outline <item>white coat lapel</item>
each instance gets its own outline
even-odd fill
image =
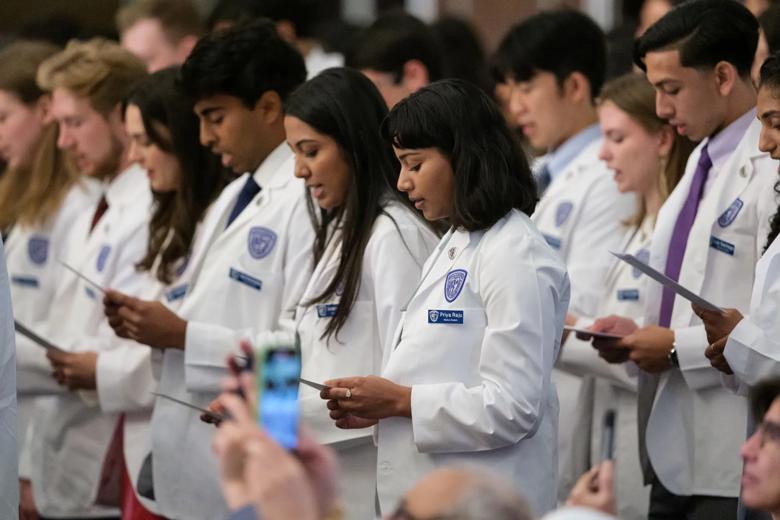
[[[424,273],[419,286],[410,302],[426,292],[432,286],[444,278],[458,259],[470,244],[472,233],[464,230],[459,231],[455,231],[450,239],[441,250],[437,248],[434,254],[438,254],[438,256]]]

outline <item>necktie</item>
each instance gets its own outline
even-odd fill
[[[674,280],[678,281],[689,235],[691,229],[697,213],[698,207],[712,163],[706,145],[702,149],[687,198],[681,209],[674,227],[668,250],[665,274]],[[670,289],[664,287],[662,297],[659,321],[659,325],[663,327],[669,327],[674,303],[675,293]]]
[[[542,196],[548,187],[551,182],[551,174],[549,168],[547,164],[545,164],[538,173],[536,177],[537,185],[537,194],[540,198]]]
[[[90,231],[91,232],[97,224],[108,209],[108,204],[104,194],[100,200],[96,208],[91,222]]]
[[[261,188],[255,181],[253,177],[249,176],[239,195],[227,221],[226,228],[231,224],[246,207],[256,195],[260,192]]]

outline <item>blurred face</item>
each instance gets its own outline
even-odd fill
[[[43,129],[47,113],[46,108],[48,101],[43,98],[30,105],[24,104],[14,93],[0,90],[0,158],[7,163],[10,168],[16,169],[29,165],[36,145]]]
[[[639,15],[639,24],[636,31],[636,37],[641,36],[650,26],[654,24],[668,12],[670,11],[672,6],[668,0],[645,0],[641,7]]]
[[[414,149],[394,148],[395,153],[401,164],[401,169],[397,186],[400,191],[406,193],[415,208],[421,211],[427,220],[432,221],[449,218],[453,212],[454,186],[454,174],[450,161],[442,152],[435,148]]]
[[[563,96],[555,76],[549,72],[538,72],[529,81],[520,81],[508,80],[511,90],[509,105],[509,109],[515,123],[521,130],[533,147],[542,150],[554,150],[569,137],[562,122],[567,121],[570,107]]]
[[[757,115],[762,125],[759,142],[759,148],[762,152],[769,153],[773,159],[780,160],[780,89],[772,86],[764,86],[759,89],[757,99]]]
[[[238,98],[227,95],[218,94],[197,101],[194,107],[200,121],[200,143],[210,148],[214,154],[221,155],[223,165],[230,168],[237,174],[254,171],[261,163],[264,157],[257,142],[267,140],[267,129],[258,106],[251,110]]]
[[[330,137],[315,130],[310,126],[296,117],[290,116],[285,116],[284,121],[287,142],[295,155],[295,176],[304,179],[305,183],[311,194],[321,208],[329,210],[341,207],[345,204],[351,179],[350,169],[339,145]]]
[[[614,178],[621,193],[633,192],[646,193],[658,186],[658,179],[660,172],[662,139],[660,135],[653,135],[611,101],[606,101],[599,106],[598,113],[601,129],[604,136],[599,156],[614,173]]]
[[[179,48],[166,37],[161,24],[157,19],[146,18],[139,21],[127,29],[121,36],[121,45],[134,54],[145,63],[150,73],[172,66],[182,64],[187,55],[182,56]]]
[[[373,69],[361,69],[361,73],[367,77],[374,84],[381,94],[389,109],[393,108],[397,103],[411,94],[412,90],[407,87],[403,82],[395,83],[392,73],[378,71]]]
[[[744,462],[742,480],[742,499],[748,507],[775,513],[780,512],[780,400],[775,399],[755,433],[744,443],[741,449],[741,454]]]
[[[58,146],[70,153],[82,173],[95,178],[109,178],[117,174],[125,151],[123,139],[126,138],[118,107],[106,117],[93,109],[87,98],[79,96],[63,88],[55,88],[52,94],[51,111],[59,126]]]
[[[463,470],[446,468],[433,471],[418,481],[402,498],[395,512],[385,519],[390,520],[426,519],[445,518],[462,497],[473,484],[473,477]]]
[[[171,153],[165,151],[150,140],[145,127],[140,109],[135,105],[130,104],[127,108],[125,114],[125,127],[130,139],[129,160],[137,162],[145,169],[150,180],[151,189],[156,192],[161,193],[177,191],[180,187],[181,179],[181,171],[178,159]],[[160,125],[155,130],[165,139],[170,139],[170,134],[164,126]]]
[[[725,98],[720,93],[718,81],[713,71],[703,71],[681,65],[678,50],[648,52],[645,59],[648,79],[656,90],[656,112],[659,117],[668,121],[680,135],[687,135],[691,140],[698,141],[713,134],[722,127],[725,109]]]

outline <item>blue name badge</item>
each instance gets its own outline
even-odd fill
[[[619,301],[639,301],[639,289],[624,289],[617,291],[617,297]]]
[[[182,298],[186,295],[188,289],[188,285],[189,284],[185,283],[171,289],[171,290],[167,291],[165,295],[168,302],[172,302],[178,300]]]
[[[37,278],[33,277],[15,276],[11,276],[11,282],[17,285],[33,288],[39,288],[39,282]]]
[[[545,239],[548,244],[548,245],[557,250],[561,249],[561,240],[558,238],[547,234],[543,234],[544,239]]]
[[[710,236],[710,247],[727,254],[733,256],[735,252],[735,246],[730,243],[720,239],[714,236]]]
[[[329,318],[335,316],[338,304],[320,304],[316,306],[318,318]]]
[[[261,290],[262,286],[262,282],[258,279],[251,276],[247,274],[232,268],[230,268],[229,276],[230,278],[257,290]]]
[[[428,324],[464,324],[464,311],[460,310],[428,310]]]

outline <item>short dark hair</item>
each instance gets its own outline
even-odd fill
[[[780,395],[780,378],[774,377],[760,382],[750,390],[749,396],[751,411],[756,422],[760,422],[772,404]]]
[[[381,126],[382,136],[396,147],[410,149],[436,148],[449,158],[454,174],[454,210],[449,224],[472,231],[489,228],[514,208],[528,215],[532,214],[538,200],[536,186],[527,161],[508,127],[500,110],[490,97],[473,84],[457,79],[449,79],[436,82],[420,90],[398,103],[391,111]]]
[[[503,81],[510,77],[518,81],[528,81],[539,72],[548,72],[554,74],[560,86],[574,71],[583,74],[589,82],[592,98],[596,99],[605,80],[606,70],[606,41],[604,33],[589,16],[574,10],[565,9],[541,12],[530,17],[512,28],[502,41],[493,59],[492,71],[496,80]]]
[[[680,62],[684,67],[703,68],[714,67],[718,62],[725,61],[731,63],[743,77],[749,76],[758,41],[758,22],[748,9],[740,3],[733,0],[690,0],[675,7],[654,24],[648,28],[644,34],[636,40],[634,47],[634,62],[643,70],[647,70],[644,61],[647,52],[678,49],[680,54]]]
[[[199,41],[181,68],[184,91],[196,100],[213,95],[222,94],[238,98],[249,108],[253,108],[259,98],[267,91],[275,91],[283,99],[306,79],[306,68],[301,54],[289,44],[280,38],[273,23],[265,18],[207,36]]]
[[[287,21],[294,25],[297,37],[302,38],[310,38],[314,37],[318,24],[323,18],[323,9],[327,5],[320,0],[263,0],[257,4],[257,15],[260,17],[266,17],[275,22],[283,21]]]
[[[759,23],[766,39],[770,53],[774,53],[780,50],[780,4],[774,3],[767,8],[758,18]]]
[[[427,68],[430,82],[442,78],[442,51],[430,28],[414,16],[401,12],[395,12],[380,17],[370,26],[359,33],[345,59],[346,66],[358,69],[372,69],[393,74],[396,83],[402,79],[404,63],[413,60],[419,60]]]

